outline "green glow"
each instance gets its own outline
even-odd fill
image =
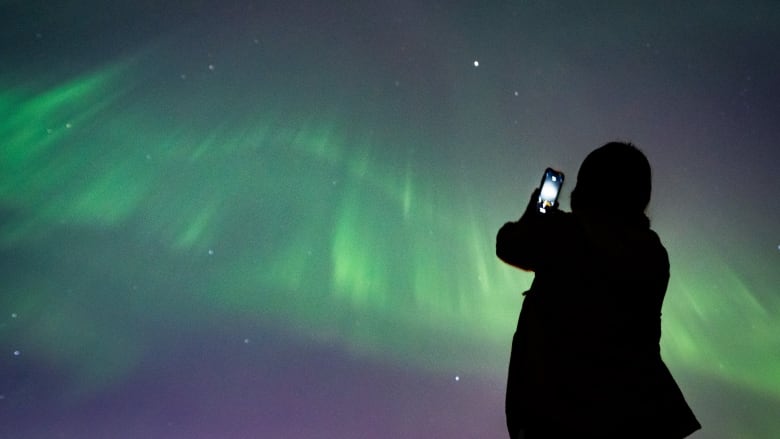
[[[367,217],[360,209],[359,202],[348,200],[335,229],[332,246],[333,270],[333,290],[338,296],[346,295],[348,303],[360,307],[383,307],[387,302],[387,296],[392,284],[390,277],[393,271],[386,249],[392,244],[385,234],[377,233],[381,225],[374,222],[379,219]]]
[[[708,251],[702,249],[697,266],[707,267],[708,273],[694,273],[678,270],[680,279],[673,277],[665,311],[663,344],[665,356],[675,362],[679,362],[704,374],[740,384],[759,393],[780,396],[780,337],[777,332],[777,323],[769,309],[780,309],[780,304],[776,301],[764,304],[759,303],[743,280],[729,265],[716,249],[712,248]],[[716,273],[711,273],[709,267],[723,267]]]
[[[46,151],[52,144],[66,135],[75,122],[81,121],[91,116],[97,109],[89,110],[89,105],[84,105],[85,100],[93,98],[95,94],[104,91],[111,74],[97,74],[78,79],[31,97],[20,97],[18,92],[11,92],[0,96],[3,103],[0,107],[4,110],[1,114],[5,122],[0,133],[5,140],[3,150],[3,165],[13,170],[20,170],[32,160]]]
[[[486,347],[500,359],[507,348],[503,343],[514,324],[519,295],[501,293],[501,283],[512,293],[519,289],[513,282],[523,278],[523,274],[509,273],[501,264],[492,264],[493,230],[470,212],[463,222],[461,210],[472,211],[465,196],[462,204],[452,203],[445,192],[437,191],[433,181],[414,176],[411,164],[401,167],[372,159],[370,138],[356,135],[351,144],[333,128],[313,128],[308,124],[295,133],[287,129],[277,132],[261,122],[259,131],[246,130],[242,136],[269,149],[292,147],[303,155],[290,162],[274,162],[268,178],[275,176],[262,198],[282,187],[282,203],[290,203],[293,217],[267,218],[259,227],[285,239],[262,241],[265,248],[245,248],[214,276],[203,296],[225,309],[277,321],[289,329],[302,328],[301,336],[310,337],[311,333],[328,334],[364,354],[407,358],[421,367],[433,367],[425,353],[435,352],[436,341],[455,335],[457,342]],[[443,361],[468,362],[474,367],[486,367],[469,351],[457,352],[440,352]],[[472,265],[475,260],[480,273],[456,268]],[[324,188],[309,182],[326,175]],[[323,138],[346,143],[323,146]],[[422,331],[433,337],[422,341],[417,335]],[[226,210],[207,222],[219,222]],[[300,173],[300,178],[289,179],[290,171]],[[230,178],[220,178],[223,190]],[[322,152],[350,150],[350,154]]]
[[[185,227],[181,234],[175,241],[175,246],[179,248],[190,248],[203,238],[216,212],[216,209],[213,208],[209,209],[205,209],[194,215],[190,222],[189,226]]]
[[[130,213],[145,191],[132,176],[133,170],[121,163],[113,163],[109,169],[96,166],[92,156],[95,150],[110,149],[115,145],[100,144],[105,140],[85,137],[85,133],[94,129],[101,122],[100,114],[111,106],[124,92],[115,82],[126,68],[114,66],[41,91],[21,88],[6,87],[9,91],[0,96],[3,122],[0,126],[0,135],[5,139],[0,157],[0,197],[7,206],[23,211],[34,210],[37,214],[29,215],[25,223],[18,223],[4,229],[0,238],[5,242],[22,240],[29,235],[39,235],[50,221],[72,220],[77,222],[113,224]]]
[[[62,395],[63,399],[85,396],[100,391],[123,377],[137,366],[141,351],[138,338],[128,329],[121,327],[121,323],[106,316],[89,312],[86,307],[78,305],[84,298],[73,300],[81,291],[61,291],[59,286],[50,284],[43,280],[31,280],[27,284],[6,292],[0,304],[4,310],[14,310],[16,316],[10,328],[0,328],[0,335],[3,329],[10,330],[17,335],[12,342],[21,347],[21,355],[52,367],[55,376],[66,376],[73,391]],[[35,322],[28,325],[24,322]]]
[[[403,187],[403,194],[402,198],[403,202],[403,210],[404,218],[408,220],[413,201],[413,190],[412,173],[408,165],[404,176]]]
[[[397,151],[412,146],[393,143],[351,125],[350,115],[334,112],[280,114],[261,106],[235,118],[209,123],[208,111],[193,105],[173,123],[151,95],[124,102],[132,73],[111,68],[38,92],[11,89],[0,96],[1,134],[9,139],[0,158],[0,202],[20,216],[0,229],[0,243],[7,248],[39,243],[72,225],[101,230],[121,230],[150,253],[137,253],[132,267],[114,268],[124,263],[123,249],[113,250],[112,259],[84,269],[87,276],[98,274],[128,286],[150,277],[157,290],[121,295],[129,319],[150,322],[172,319],[185,327],[218,316],[248,316],[305,338],[343,345],[360,355],[377,356],[430,370],[472,369],[491,376],[504,376],[509,346],[522,296],[533,276],[505,266],[494,257],[494,237],[506,214],[491,210],[492,180],[462,186],[445,170],[429,169]],[[779,304],[757,302],[750,286],[712,249],[698,272],[687,271],[691,264],[673,261],[673,275],[664,315],[663,350],[669,364],[746,386],[758,392],[780,396],[778,326],[772,318]],[[45,302],[59,293],[53,285],[24,285],[13,289],[6,308],[40,316],[41,324],[25,328],[24,341],[34,353],[68,375],[81,387],[96,390],[126,376],[144,355],[143,335],[71,303]],[[109,309],[117,299],[110,291],[88,298]],[[140,260],[161,253],[162,269]],[[186,102],[218,100],[207,92]],[[40,292],[29,298],[29,288]]]
[[[310,121],[300,126],[293,140],[293,145],[310,156],[327,163],[333,164],[338,163],[342,156],[342,148],[344,144],[344,138],[337,138],[337,132],[335,128],[335,124],[320,121]]]

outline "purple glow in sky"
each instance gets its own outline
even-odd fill
[[[672,276],[664,308],[662,354],[704,427],[693,439],[772,438],[780,435],[780,288],[780,185],[776,168],[780,160],[780,4],[774,1],[657,3],[573,2],[375,2],[357,7],[350,2],[178,1],[58,2],[0,1],[0,139],[0,438],[504,438],[503,394],[512,333],[530,275],[504,266],[494,255],[494,235],[503,222],[519,216],[546,166],[569,175],[559,202],[567,210],[578,166],[589,151],[611,140],[630,140],[643,149],[653,165],[653,197],[648,214],[670,254]]]

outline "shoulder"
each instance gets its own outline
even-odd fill
[[[669,264],[669,256],[667,250],[663,244],[659,235],[652,228],[647,230],[649,244],[657,256],[655,256],[664,262],[668,270]]]
[[[556,265],[562,253],[571,245],[572,239],[577,233],[578,226],[572,214],[558,211],[541,214],[537,212],[528,211],[516,222],[510,222],[503,225],[498,232],[496,240],[496,254],[500,259],[509,264],[528,271],[535,271]]]

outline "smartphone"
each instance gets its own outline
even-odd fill
[[[547,168],[544,173],[542,178],[540,194],[537,203],[537,207],[540,213],[546,213],[551,208],[555,206],[562,186],[564,181],[564,174],[551,168]]]

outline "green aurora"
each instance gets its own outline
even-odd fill
[[[422,369],[465,370],[501,377],[523,285],[529,285],[531,276],[501,265],[493,256],[494,232],[504,219],[487,201],[490,188],[444,183],[449,176],[423,171],[411,153],[404,159],[382,153],[396,147],[335,111],[280,116],[266,107],[207,124],[209,114],[195,109],[172,117],[148,102],[156,97],[138,94],[137,67],[125,65],[108,67],[56,85],[2,88],[0,134],[5,140],[0,161],[0,200],[5,211],[0,243],[4,251],[41,248],[47,241],[79,245],[61,235],[71,229],[130,235],[115,248],[87,259],[91,244],[59,250],[56,257],[92,262],[78,267],[73,285],[87,286],[89,278],[112,280],[77,300],[67,282],[75,273],[49,272],[46,266],[16,272],[6,284],[0,309],[7,310],[0,331],[3,346],[17,344],[74,383],[68,393],[97,392],[129,374],[144,353],[147,334],[128,322],[154,327],[204,324],[220,315],[258,319],[305,339],[342,345],[358,354],[411,363]],[[695,256],[674,242],[667,243],[673,258],[673,277],[664,311],[663,355],[673,368],[736,384],[780,400],[780,332],[776,318],[780,300],[771,294],[759,294],[729,265],[729,259],[716,248],[696,250],[698,263],[684,265]],[[204,89],[189,102],[214,100],[219,90]]]

